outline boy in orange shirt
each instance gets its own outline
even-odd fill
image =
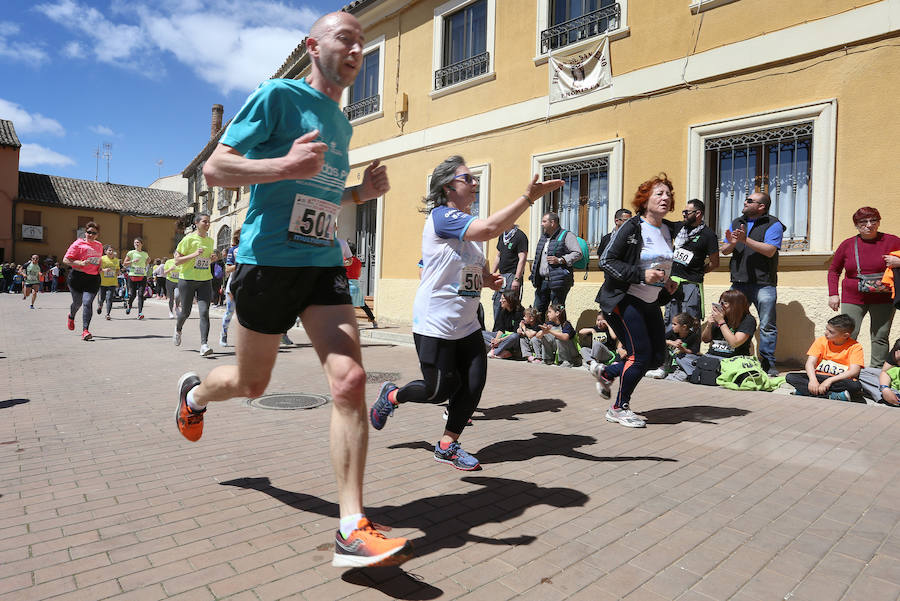
[[[850,337],[855,325],[854,319],[845,314],[840,314],[828,320],[825,330],[825,335],[816,339],[809,348],[804,372],[791,372],[786,375],[786,381],[796,389],[794,395],[811,396],[836,400],[850,401],[852,396],[861,395],[862,388],[857,378],[865,363],[862,345]]]

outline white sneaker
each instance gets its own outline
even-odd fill
[[[171,319],[175,319],[176,315],[171,311],[169,311],[169,318]]]
[[[180,332],[176,330],[173,335],[173,342],[175,346],[180,346],[181,344],[182,337],[181,332]]]
[[[665,378],[666,374],[665,370],[661,368],[656,369],[647,371],[644,376],[644,377],[656,379],[661,379]]]
[[[224,347],[223,348],[228,346],[226,333],[223,332],[220,336],[219,341],[219,343],[220,347]]]
[[[610,422],[617,422],[624,426],[634,428],[641,428],[646,426],[645,422],[641,419],[629,409],[619,409],[609,408],[606,414],[606,420]]]
[[[286,346],[290,346],[294,344],[287,334],[288,333],[283,333],[282,336],[281,340],[281,344]]]
[[[200,355],[204,357],[211,355],[213,352],[211,348],[208,344],[201,344],[200,351]]]

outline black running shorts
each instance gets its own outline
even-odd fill
[[[235,309],[238,321],[245,328],[263,334],[282,334],[295,325],[296,318],[308,307],[314,305],[351,305],[348,280],[344,266],[328,267],[279,267],[239,264],[232,275],[231,292],[235,301]]]

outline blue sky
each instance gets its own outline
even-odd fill
[[[344,6],[348,2],[330,0],[3,0],[0,26],[0,118],[13,121],[21,143],[20,170],[94,180],[97,173],[96,149],[105,142],[111,144],[110,182],[147,186],[158,176],[180,173],[209,140],[211,105],[223,104],[225,120],[233,116],[253,88],[273,74],[301,41],[317,16]],[[101,158],[98,179],[106,181],[106,160]]]

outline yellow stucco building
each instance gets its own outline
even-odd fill
[[[479,210],[482,217],[516,199],[533,174],[565,178],[568,191],[539,203],[519,221],[534,253],[542,211],[552,208],[563,216],[563,224],[594,244],[611,228],[613,211],[629,204],[638,183],[664,170],[676,185],[676,217],[690,197],[706,202],[709,223],[721,235],[749,191],[760,186],[771,192],[774,213],[788,226],[780,261],[777,356],[780,362],[800,359],[833,312],[827,306],[826,272],[834,247],[856,233],[850,215],[862,205],[877,206],[883,215],[881,231],[900,234],[900,194],[887,176],[894,161],[890,146],[900,130],[896,116],[900,66],[900,0],[637,0],[566,2],[559,0],[358,0],[345,7],[363,23],[367,40],[363,71],[343,102],[354,126],[349,185],[356,184],[368,162],[379,157],[388,167],[392,188],[376,205],[371,228],[375,304],[378,320],[410,324],[424,216],[417,211],[432,168],[450,154],[461,154],[481,180]],[[606,51],[610,83],[551,102],[550,59]],[[595,266],[584,281],[579,273],[567,303],[570,319],[590,319],[602,277]],[[720,270],[707,275],[707,295],[717,295],[730,285],[725,257]],[[859,340],[868,348],[867,320]],[[495,252],[493,242],[486,245],[491,258]],[[898,319],[891,340],[900,333]]]

